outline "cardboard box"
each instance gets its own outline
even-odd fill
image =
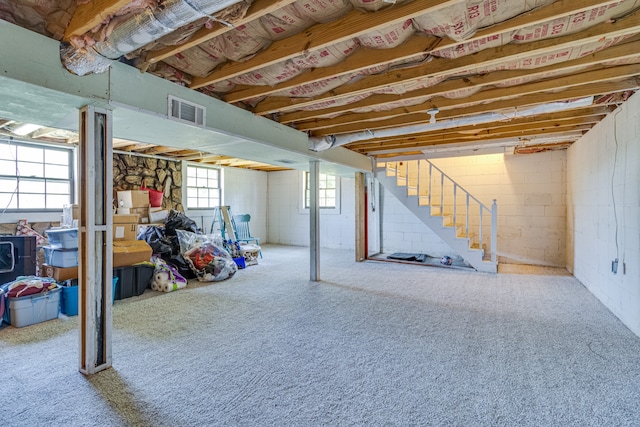
[[[78,266],[70,267],[58,267],[49,265],[45,263],[41,265],[40,272],[40,276],[53,278],[57,282],[62,282],[66,280],[74,279],[78,278]]]
[[[137,224],[138,222],[138,215],[136,214],[114,214],[113,217],[113,223],[116,224]]]
[[[152,250],[145,240],[131,240],[127,241],[113,241],[113,268],[132,265],[144,261],[150,261]]]
[[[117,215],[138,215],[137,223],[142,224],[149,224],[149,207],[144,207],[142,208],[117,208]]]
[[[149,195],[149,190],[130,190],[128,191],[117,191],[118,201],[118,207],[129,208],[147,208],[150,206]]]
[[[138,221],[139,217],[137,214],[117,214],[113,216],[113,240],[136,240],[137,234]]]
[[[137,236],[137,231],[138,223],[113,223],[113,241],[118,241],[135,240]]]
[[[164,223],[170,211],[166,210],[160,210],[153,212],[149,212],[149,219],[150,223]]]

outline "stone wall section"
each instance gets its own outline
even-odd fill
[[[173,209],[184,212],[182,201],[182,162],[125,154],[113,153],[114,200],[116,191],[138,190],[142,187],[165,192],[162,208]]]

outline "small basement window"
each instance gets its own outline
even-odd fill
[[[221,206],[221,173],[220,169],[210,168],[198,166],[187,165],[187,209],[210,208]]]
[[[319,207],[323,209],[335,209],[339,206],[337,204],[338,196],[338,181],[337,176],[319,173]],[[303,180],[304,182],[303,189],[304,187],[304,209],[309,209],[310,205],[310,187],[309,172],[304,172]]]
[[[51,145],[44,145],[0,138],[0,211],[35,211],[60,210],[66,205],[73,203],[74,195],[74,158],[73,147],[62,147]]]

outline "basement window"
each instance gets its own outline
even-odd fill
[[[7,139],[0,139],[0,211],[36,211],[61,210],[64,206],[72,203],[74,198],[73,189],[74,170],[73,147],[68,148],[51,145],[43,145]]]
[[[322,209],[337,209],[338,191],[338,181],[337,176],[319,173],[319,207]],[[304,192],[304,209],[309,209],[310,205],[310,187],[309,172],[304,172],[303,178],[304,186],[303,184]]]
[[[187,205],[188,209],[201,209],[217,207],[221,205],[221,174],[219,169],[187,165]]]

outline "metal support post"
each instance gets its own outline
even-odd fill
[[[320,248],[319,244],[320,240],[319,231],[320,230],[319,223],[319,161],[315,160],[311,160],[309,163],[309,176],[310,198],[310,208],[309,206],[310,217],[310,281],[320,281]]]

